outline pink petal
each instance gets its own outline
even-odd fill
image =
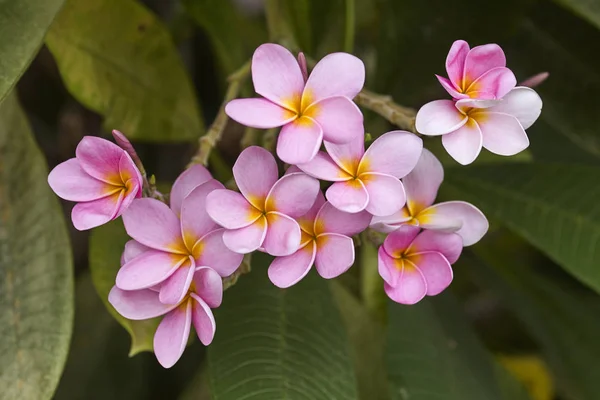
[[[207,267],[198,267],[193,278],[195,288],[193,292],[209,306],[213,308],[219,307],[221,305],[223,292],[223,286],[221,277],[214,269]]]
[[[191,295],[192,301],[192,321],[197,335],[203,345],[208,346],[212,341],[216,331],[216,323],[212,311],[206,303],[200,298],[192,293]]]
[[[289,216],[276,212],[268,212],[266,217],[268,226],[266,235],[264,240],[263,247],[268,254],[275,256],[285,256],[290,255],[297,251],[300,245],[301,235],[300,227],[296,221]]]
[[[457,90],[461,88],[463,78],[465,61],[470,49],[468,43],[463,40],[456,40],[452,45],[446,59],[446,70],[449,78]]]
[[[90,201],[110,195],[120,190],[120,188],[94,178],[85,172],[81,167],[79,162],[76,158],[72,158],[56,166],[50,173],[48,177],[48,182],[53,191],[60,197],[66,200],[73,201]]]
[[[170,193],[170,206],[174,213],[179,216],[181,212],[181,206],[184,199],[193,189],[213,178],[212,177],[209,171],[203,166],[199,164],[196,164],[186,170],[175,180]]]
[[[364,137],[359,137],[346,144],[336,144],[325,141],[324,145],[327,152],[338,166],[350,175],[354,176],[357,172],[360,161],[365,153],[364,146]]]
[[[123,213],[123,222],[128,235],[142,244],[154,249],[183,254],[187,254],[181,235],[180,222],[172,210],[165,204],[156,199],[148,198],[136,199],[127,210]]]
[[[136,197],[141,197],[142,193],[143,180],[140,172],[129,154],[123,151],[119,164],[119,169],[118,169],[120,176],[122,182],[126,182],[130,181],[135,182],[135,186],[137,186]]]
[[[125,152],[117,145],[107,140],[98,137],[86,136],[80,142],[76,149],[76,156],[83,170],[91,176],[102,181],[115,185],[122,185],[122,181],[119,174],[119,165],[121,157]]]
[[[231,251],[225,244],[223,239],[224,229],[219,229],[209,233],[200,239],[200,240],[194,247],[193,251],[194,255],[199,254],[196,258],[197,265],[210,267],[216,271],[220,276],[225,277],[231,275],[240,265],[244,255]]]
[[[401,178],[405,176],[414,168],[418,161],[423,148],[423,143],[421,139],[412,133],[404,131],[392,131],[382,135],[372,143],[363,156],[359,166],[359,174],[370,172],[374,172],[394,176],[392,177]]]
[[[397,212],[387,216],[373,216],[373,217],[370,223],[370,228],[383,233],[389,233],[394,231],[398,229],[401,224],[406,223],[412,219],[412,217],[405,206]]]
[[[123,265],[117,273],[116,282],[117,287],[123,290],[136,290],[149,288],[164,281],[174,273],[180,267],[187,261],[189,261],[188,257],[155,250],[149,250]]]
[[[442,143],[447,152],[458,162],[463,165],[471,164],[476,159],[480,152],[482,147],[482,136],[481,131],[477,123],[473,119],[469,118],[469,122],[458,129],[446,135],[442,136]]]
[[[108,295],[108,300],[118,313],[124,317],[131,320],[143,320],[152,318],[163,315],[172,310],[176,306],[161,303],[158,297],[158,293],[152,290],[147,289],[143,290],[127,291],[122,290],[114,285]]]
[[[516,77],[510,69],[503,67],[497,67],[486,72],[474,81],[467,90],[467,92],[471,97],[484,98],[477,95],[474,96],[473,93],[482,92],[489,93],[493,96],[490,98],[495,98],[499,99],[503,97],[515,87],[516,83]]]
[[[434,229],[448,231],[454,231],[462,237],[464,246],[469,246],[479,241],[485,234],[489,228],[489,224],[484,214],[476,207],[466,202],[460,201],[450,201],[437,204],[423,211],[426,218],[419,217],[420,225],[425,229]],[[450,223],[458,220],[460,223],[459,227],[453,226]]]
[[[217,227],[216,223],[211,219],[206,210],[206,201],[208,194],[215,190],[225,188],[222,184],[214,179],[210,180],[198,186],[190,192],[183,202],[181,208],[181,230],[184,241],[188,250],[192,249],[196,242],[206,234]]]
[[[160,364],[165,368],[170,368],[179,360],[185,349],[188,340],[191,327],[192,313],[192,301],[188,300],[168,313],[163,319],[159,325],[154,336],[154,352]]]
[[[468,97],[468,96],[458,91],[457,90],[454,85],[450,80],[445,78],[438,75],[436,75],[436,77],[444,89],[455,99],[469,98]]]
[[[318,179],[330,181],[342,181],[350,179],[350,175],[338,166],[334,160],[325,152],[319,151],[311,161],[307,163],[298,165],[297,167],[304,172]]]
[[[528,129],[537,119],[541,113],[542,105],[542,100],[538,94],[532,89],[525,87],[517,87],[512,90],[503,98],[501,103],[493,107],[490,111],[502,113],[511,115],[518,119],[524,129]]]
[[[302,230],[306,232],[313,233],[316,218],[321,209],[326,202],[325,197],[320,190],[317,195],[316,199],[312,206],[306,213],[299,217],[295,218]]]
[[[394,301],[399,303],[408,305],[415,304],[421,300],[427,293],[427,284],[424,276],[415,266],[406,261],[405,262],[396,286],[392,286],[386,283],[384,285],[384,289],[387,295]]]
[[[207,196],[206,203],[206,210],[210,217],[218,224],[228,229],[239,229],[250,225],[260,217],[261,212],[253,206],[240,194],[231,190],[223,189],[218,189],[213,191]]]
[[[114,194],[103,198],[87,202],[82,202],[77,204],[73,207],[71,216],[74,227],[79,231],[90,229],[104,224],[119,216],[121,209],[121,205],[124,199],[124,194],[122,190]]]
[[[319,211],[315,222],[314,233],[317,235],[324,233],[335,233],[348,236],[353,236],[365,230],[368,226],[372,217],[368,212],[364,211],[352,214],[344,212],[336,208],[330,203],[325,203]]]
[[[458,260],[463,248],[463,242],[461,236],[455,233],[449,233],[431,230],[424,230],[415,238],[407,251],[408,254],[431,252],[437,252],[442,254],[447,259],[450,264],[454,264]]]
[[[126,263],[130,261],[134,258],[150,249],[149,247],[145,246],[138,242],[134,240],[129,240],[125,245],[123,253],[121,259],[121,266]]]
[[[359,108],[351,100],[346,97],[340,96],[334,96],[322,100],[310,106],[305,112],[309,116],[315,120],[322,128],[324,140],[334,143],[346,143],[358,137],[363,138],[364,134],[363,120],[363,116]]]
[[[385,251],[384,246],[380,246],[378,250],[378,271],[383,280],[388,284],[393,286],[397,285],[398,281],[400,277],[403,263],[402,259],[396,259],[392,257]]]
[[[455,131],[467,123],[468,117],[459,111],[452,100],[436,100],[426,104],[420,108],[416,115],[415,126],[417,131],[422,134],[431,136],[442,135]]]
[[[406,203],[406,196],[402,182],[397,178],[391,175],[376,173],[366,173],[359,176],[365,186],[369,199],[366,209],[371,215],[384,216],[392,214],[401,209]]]
[[[310,271],[315,259],[317,248],[315,243],[311,241],[303,247],[299,249],[293,254],[286,256],[275,257],[268,270],[268,274],[269,278],[274,285],[280,288],[287,288],[299,282]]]
[[[277,44],[267,43],[258,47],[254,53],[252,60],[252,76],[254,87],[256,92],[274,103],[291,110],[297,110],[304,86],[304,80],[298,63],[292,54],[285,48]]]
[[[425,208],[431,205],[435,200],[439,188],[444,178],[444,172],[441,162],[428,150],[424,148],[418,162],[414,169],[406,176],[402,179],[406,193],[407,201],[407,206],[413,216]]]
[[[245,227],[233,230],[226,230],[223,234],[223,242],[231,251],[242,254],[246,254],[255,251],[263,245],[267,232],[267,218],[261,215],[255,222]]]
[[[326,233],[317,236],[317,252],[315,262],[316,269],[321,276],[326,279],[331,279],[336,277],[347,271],[353,265],[355,257],[354,244],[352,239],[347,236],[334,233]]]
[[[159,300],[163,303],[176,305],[180,303],[188,293],[194,274],[196,266],[193,259],[181,266],[161,284],[159,292]]]
[[[457,109],[461,111],[462,113],[467,114],[473,108],[482,108],[480,109],[490,108],[500,104],[503,101],[500,99],[485,99],[468,98],[462,99],[456,101],[455,105]]]
[[[278,169],[276,161],[272,154],[263,148],[256,146],[251,146],[242,151],[235,163],[233,167],[233,173],[237,186],[246,199],[258,209],[263,210],[265,205],[265,200],[269,192],[279,177]]]
[[[327,189],[326,194],[327,200],[335,207],[343,211],[350,213],[357,213],[364,210],[369,203],[369,195],[364,185],[359,178],[342,182],[336,182]]]
[[[301,164],[310,162],[316,155],[322,143],[323,135],[322,129],[318,123],[309,117],[302,117],[284,126],[281,130],[278,138],[276,151],[279,158],[283,161],[290,164]]]
[[[393,257],[399,258],[402,254],[406,252],[412,242],[416,237],[419,232],[420,228],[410,225],[402,225],[399,229],[389,234],[386,238],[384,242],[382,247],[385,249],[386,253]]]
[[[496,44],[487,44],[485,45],[477,46],[470,50],[465,59],[464,74],[463,78],[464,82],[472,82],[488,71],[494,68],[506,66],[506,59],[503,50]]]
[[[443,255],[437,252],[418,253],[409,258],[409,261],[414,263],[426,281],[426,285],[427,295],[432,296],[436,295],[440,293],[449,286],[453,278],[453,272],[449,262]]]
[[[225,107],[225,111],[228,116],[237,122],[243,125],[255,128],[265,129],[279,127],[288,123],[297,118],[297,114],[281,106],[266,99],[260,98],[245,98],[243,99],[236,99],[229,102]]]
[[[344,96],[352,99],[362,90],[365,79],[365,70],[363,62],[355,56],[345,53],[333,53],[327,55],[316,64],[307,81],[302,98],[302,107],[304,108],[323,99],[334,96]]]
[[[274,184],[267,197],[266,206],[266,211],[277,211],[291,217],[298,217],[306,213],[313,205],[320,190],[319,180],[300,172],[285,175]]]
[[[482,145],[488,150],[493,153],[505,156],[510,156],[518,153],[529,147],[529,140],[523,128],[515,116],[494,112],[485,112],[481,111],[473,115],[478,124],[482,134]]]

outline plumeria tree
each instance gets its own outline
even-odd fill
[[[3,326],[0,377],[4,399],[90,398],[289,399],[389,399],[510,400],[594,399],[598,390],[595,365],[600,327],[595,321],[600,307],[598,166],[595,96],[595,52],[581,46],[581,37],[600,38],[600,15],[592,6],[573,0],[561,0],[560,5],[513,2],[483,4],[477,10],[465,2],[266,0],[180,0],[158,1],[116,0],[24,0],[0,3],[0,23],[9,39],[0,42],[0,316]],[[556,26],[569,26],[569,32],[556,34]]]

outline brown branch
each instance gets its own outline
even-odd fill
[[[416,111],[412,108],[401,106],[394,102],[391,96],[378,94],[365,89],[364,89],[353,99],[357,104],[363,107],[371,110],[378,114],[393,124],[403,129],[415,132],[415,121]]]

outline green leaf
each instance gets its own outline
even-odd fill
[[[212,395],[220,400],[259,399],[356,399],[354,376],[349,355],[346,334],[326,282],[313,271],[299,283],[288,289],[278,289],[268,280],[266,268],[269,258],[260,254],[254,254],[251,274],[241,276],[237,284],[225,292],[223,304],[214,312],[218,330],[214,340],[208,349],[209,367]]]
[[[2,329],[0,336],[0,385],[3,399],[34,400],[51,398],[62,372],[67,356],[72,329],[73,309],[73,267],[71,249],[62,210],[56,197],[51,191],[46,181],[48,172],[45,160],[34,140],[25,116],[19,105],[15,95],[10,95],[0,106],[0,325]]]
[[[22,75],[34,57],[42,43],[45,34],[65,0],[21,0],[15,1],[5,0],[0,3],[0,35],[3,39],[0,42],[0,89],[0,102],[6,97]]]
[[[598,266],[600,243],[600,204],[597,199],[600,194],[600,168],[574,165],[548,164],[518,164],[446,169],[445,185],[447,191],[452,191],[452,198],[460,198],[475,204],[487,215],[500,221],[544,252],[576,277],[596,290],[600,292],[600,272]]]
[[[93,230],[90,236],[89,262],[94,285],[98,294],[111,314],[131,335],[130,357],[140,352],[153,350],[153,337],[160,318],[148,320],[134,321],[121,317],[108,301],[109,290],[114,286],[117,273],[120,267],[120,260],[126,242],[130,239],[126,233],[121,218]]]
[[[598,28],[600,28],[600,3],[595,0],[553,0],[559,4],[570,10],[579,16],[593,24]]]
[[[107,129],[120,129],[131,139],[151,141],[182,141],[197,138],[204,130],[192,83],[185,70],[176,48],[167,30],[157,17],[140,4],[132,0],[69,0],[49,31],[46,42],[56,61],[62,77],[69,91],[81,103],[104,116],[104,124]]]

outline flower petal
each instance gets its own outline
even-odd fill
[[[408,305],[415,304],[421,300],[427,293],[427,285],[424,275],[413,265],[405,260],[401,275],[399,278],[396,286],[392,286],[386,283],[384,285],[384,289],[386,293],[392,300],[401,304],[406,304]]]
[[[453,272],[449,262],[443,255],[437,252],[428,252],[412,255],[408,261],[414,263],[424,278],[426,282],[427,295],[432,296],[436,295],[440,293],[449,286],[453,278]]]
[[[412,242],[416,237],[420,230],[419,228],[411,225],[402,225],[399,229],[389,234],[385,239],[382,247],[385,249],[386,253],[393,257],[399,258],[409,247]]]
[[[197,266],[207,266],[215,270],[220,276],[225,277],[231,275],[240,265],[243,259],[243,255],[232,251],[226,246],[223,240],[224,229],[217,229],[207,234],[199,240],[194,247],[193,251],[194,255],[199,254],[196,259]]]
[[[409,222],[412,218],[408,211],[407,207],[405,206],[397,212],[387,216],[373,216],[373,217],[370,223],[370,228],[383,233],[388,233],[392,232],[396,230],[404,223]]]
[[[181,235],[180,222],[172,210],[165,204],[158,200],[150,198],[143,198],[141,199],[136,199],[131,205],[123,214],[123,222],[128,235],[142,244],[155,249],[175,253],[186,254],[186,250]]]
[[[223,286],[221,276],[212,268],[202,266],[197,268],[193,278],[194,286],[194,293],[206,303],[209,307],[214,308],[221,306],[223,291]]]
[[[279,158],[283,161],[290,164],[302,164],[311,161],[317,153],[322,143],[323,135],[322,129],[318,123],[309,117],[301,117],[283,127],[279,134],[276,151]]]
[[[263,245],[267,232],[267,221],[265,217],[261,215],[255,222],[245,227],[232,230],[226,230],[223,234],[223,242],[231,251],[242,254],[250,253],[258,249]]]
[[[264,209],[266,197],[277,180],[279,175],[276,161],[272,154],[263,148],[256,146],[251,146],[242,151],[235,163],[233,167],[233,175],[239,190],[250,203],[260,210]]]
[[[424,230],[414,239],[407,251],[408,254],[422,253],[427,252],[437,252],[443,255],[447,259],[450,264],[454,264],[458,260],[463,248],[463,241],[460,235],[453,233],[449,233],[431,230]]]
[[[480,128],[474,119],[469,118],[467,123],[458,129],[446,135],[442,136],[442,143],[447,152],[458,162],[463,165],[471,164],[476,159],[480,152],[482,147],[482,136]]]
[[[403,131],[392,131],[382,135],[372,143],[363,156],[359,166],[358,174],[373,172],[390,175],[397,178],[401,178],[405,176],[414,168],[418,161],[423,148],[423,144],[422,139],[409,132]]]
[[[483,109],[490,108],[494,106],[499,105],[503,101],[500,99],[485,99],[469,98],[464,99],[456,100],[455,107],[460,111],[465,114],[469,112],[473,108],[479,108]]]
[[[423,105],[417,113],[415,123],[416,130],[421,134],[433,136],[442,135],[455,131],[466,123],[467,123],[468,117],[459,111],[452,100],[436,100]]]
[[[417,164],[413,170],[406,176],[402,180],[406,192],[407,206],[411,214],[415,215],[434,202],[439,188],[444,178],[444,171],[441,163],[430,151],[424,148]]]
[[[488,71],[494,68],[506,66],[506,59],[503,50],[496,44],[488,44],[477,46],[470,50],[466,57],[465,62],[463,79],[465,83],[472,82]]]
[[[90,201],[111,195],[121,189],[117,186],[112,185],[94,178],[88,174],[81,168],[80,163],[76,158],[72,158],[58,165],[52,170],[48,176],[48,182],[53,191],[60,197],[66,200],[82,202],[83,201]]]
[[[331,279],[336,277],[347,271],[353,265],[355,257],[354,244],[352,239],[347,236],[335,233],[326,233],[317,236],[317,252],[315,262],[316,269],[321,276],[326,279]]]
[[[465,61],[470,49],[468,43],[463,40],[456,40],[452,45],[446,59],[446,63],[445,64],[447,73],[450,80],[458,90],[460,89],[464,73],[464,69]]]
[[[493,153],[505,156],[510,156],[518,153],[529,147],[529,140],[523,128],[515,116],[507,114],[483,111],[473,115],[477,122],[481,130],[482,136],[482,145],[488,150]]]
[[[310,106],[305,112],[309,116],[315,120],[321,126],[324,140],[334,143],[346,143],[358,137],[363,138],[364,133],[363,120],[363,116],[358,106],[346,97],[340,96],[335,96],[326,98]]]
[[[450,201],[437,204],[423,211],[425,218],[418,216],[421,227],[425,229],[431,229],[449,231],[454,231],[462,237],[464,246],[469,246],[474,244],[480,240],[485,234],[489,228],[489,224],[484,214],[477,208],[469,203],[461,201]],[[460,225],[456,228],[456,224],[452,227],[452,221],[459,221]]]
[[[326,194],[327,200],[335,207],[343,211],[350,213],[357,213],[364,210],[367,206],[369,202],[369,195],[364,185],[359,178],[342,182],[336,182],[327,189]]]
[[[366,207],[366,211],[373,215],[382,216],[393,214],[402,208],[406,203],[406,194],[402,182],[397,178],[391,175],[376,173],[366,173],[359,176],[364,185],[369,196],[369,201]]]
[[[516,87],[503,97],[501,103],[493,107],[490,111],[512,115],[519,121],[524,129],[528,129],[537,119],[541,113],[542,105],[542,100],[538,94],[532,89],[525,87]]]
[[[124,198],[124,194],[122,190],[118,192],[106,197],[91,201],[78,203],[73,207],[71,216],[74,227],[79,231],[90,229],[104,224],[119,216]]]
[[[365,78],[365,68],[363,62],[358,58],[350,54],[338,52],[329,54],[320,60],[313,69],[307,81],[302,98],[302,105],[303,109],[313,103],[332,96],[344,96],[352,99],[363,89]]]
[[[365,230],[368,226],[372,217],[368,212],[364,211],[352,214],[342,211],[333,206],[331,203],[327,202],[320,209],[315,219],[314,233],[317,235],[325,233],[335,233],[348,236],[353,236]]]
[[[436,75],[436,77],[444,89],[455,99],[459,99],[468,98],[468,95],[462,93],[458,91],[457,90],[454,85],[450,80],[445,78],[438,75]]]
[[[295,110],[300,100],[304,86],[304,80],[298,63],[293,55],[285,48],[277,44],[267,43],[258,47],[254,53],[252,60],[252,76],[254,87],[256,92],[274,103],[291,110]]]
[[[122,181],[119,174],[119,165],[121,157],[125,152],[117,145],[107,140],[98,137],[90,136],[85,136],[80,142],[76,149],[76,156],[83,170],[91,176],[102,181],[115,185],[122,185]]]
[[[285,256],[290,255],[297,251],[300,245],[301,235],[300,227],[296,221],[289,216],[276,212],[268,212],[266,215],[268,227],[264,242],[263,247],[268,254],[275,256]]]
[[[225,111],[230,118],[243,125],[255,128],[264,129],[279,127],[288,123],[297,118],[297,114],[292,111],[266,99],[260,98],[245,98],[243,99],[235,99],[226,104]]]
[[[123,290],[136,290],[149,288],[163,282],[173,274],[184,263],[189,260],[187,256],[173,254],[155,250],[149,250],[123,265],[117,273],[116,282],[117,287]]]
[[[300,172],[285,175],[276,182],[273,186],[267,197],[266,206],[266,211],[277,211],[291,217],[298,217],[306,213],[313,205],[320,190],[320,186],[318,180],[304,173]]]
[[[137,197],[141,197],[142,193],[142,189],[143,183],[142,176],[140,172],[129,154],[124,151],[120,159],[118,171],[122,182],[127,182],[131,180],[136,183],[138,189],[136,193]]]
[[[192,303],[190,299],[181,305],[169,312],[160,323],[154,336],[154,352],[160,364],[165,368],[170,368],[179,360],[185,349],[188,340],[191,327],[192,313]]]
[[[202,344],[208,346],[213,340],[216,330],[216,323],[211,308],[200,298],[193,293],[191,294],[192,304],[192,320],[196,333]]]
[[[290,255],[286,256],[275,257],[268,270],[268,274],[269,278],[274,285],[280,288],[287,288],[295,284],[307,275],[315,260],[317,248],[313,240]]]
[[[179,216],[181,212],[181,206],[184,199],[193,189],[213,178],[212,177],[209,171],[203,166],[199,164],[196,164],[187,169],[175,180],[170,193],[170,206],[174,213]]]
[[[149,289],[130,291],[125,291],[113,286],[109,293],[108,298],[109,303],[113,306],[118,313],[124,317],[131,320],[143,320],[157,317],[165,314],[174,308],[175,305],[164,304],[159,301],[158,292]]]
[[[510,69],[503,67],[497,67],[499,68],[494,68],[486,72],[474,81],[467,90],[467,93],[472,97],[487,98],[473,93],[487,93],[491,94],[492,98],[501,99],[515,87],[516,83],[516,78],[514,74]]]
[[[344,144],[336,144],[325,141],[324,144],[325,148],[330,156],[338,166],[352,176],[357,173],[359,163],[365,153],[364,146],[364,137],[358,137],[353,140]]]
[[[141,254],[151,249],[150,248],[134,240],[129,240],[125,245],[123,253],[121,259],[121,266]]]
[[[159,300],[163,303],[176,305],[180,303],[188,293],[194,274],[196,266],[192,259],[180,267],[160,285],[159,296]]]
[[[261,212],[253,206],[240,194],[231,190],[223,189],[218,189],[213,191],[207,196],[206,203],[206,210],[210,217],[218,224],[228,229],[239,229],[250,225],[260,217]]]
[[[314,231],[315,219],[323,206],[326,202],[325,198],[322,192],[320,190],[317,195],[316,199],[313,205],[306,213],[299,217],[295,218],[302,230],[313,235]]]
[[[318,179],[329,181],[342,181],[350,179],[351,176],[345,171],[339,167],[333,159],[325,152],[319,151],[310,162],[298,165],[297,167],[304,172]]]
[[[206,210],[206,201],[208,194],[217,189],[224,189],[223,185],[214,178],[198,186],[190,192],[183,202],[181,208],[181,217],[180,221],[181,227],[181,232],[188,251],[192,249],[196,242],[206,234],[216,228],[217,224],[211,219]]]
[[[378,250],[378,271],[385,283],[394,286],[396,286],[400,277],[403,264],[403,259],[396,259],[392,257],[385,251],[384,246],[380,246]]]

